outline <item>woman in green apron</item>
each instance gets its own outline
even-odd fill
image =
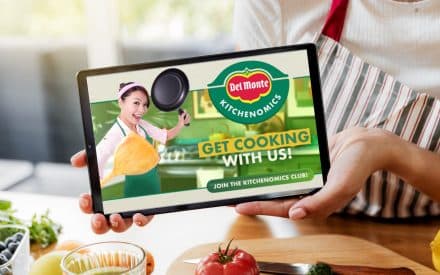
[[[125,197],[131,197],[147,195],[153,194],[157,194],[161,192],[161,188],[160,179],[157,166],[152,169],[144,174],[136,175],[129,175],[125,176],[124,193]],[[145,135],[146,141],[153,145],[153,140],[147,133],[145,129],[141,125],[140,127]],[[116,123],[119,127],[124,136],[126,136],[126,132],[118,121]]]
[[[113,156],[117,145],[131,132],[136,133],[147,140],[151,144],[153,144],[153,140],[166,145],[166,141],[176,137],[185,124],[190,122],[190,116],[185,112],[179,115],[179,120],[176,126],[171,129],[160,129],[141,118],[147,113],[150,101],[147,91],[141,84],[133,82],[121,84],[117,95],[118,99],[118,104],[121,110],[114,124],[99,143],[96,147],[100,179],[104,178],[105,174],[104,168],[109,159]],[[157,166],[143,174],[137,175],[126,175],[123,191],[125,197],[133,197],[157,194],[161,193],[161,188],[160,179]]]

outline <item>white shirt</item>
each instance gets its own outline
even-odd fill
[[[120,127],[115,122],[113,125],[99,143],[96,147],[97,158],[98,162],[99,176],[101,180],[104,176],[104,169],[107,162],[113,155],[116,147],[131,130],[123,121],[118,118],[117,117],[117,121],[121,126],[125,132],[125,136]],[[141,129],[143,128],[150,137],[164,145],[167,140],[167,129],[160,129],[152,125],[148,122],[144,120],[140,120],[139,124],[136,125],[137,133],[142,137],[146,138],[145,132]]]
[[[349,4],[341,40],[341,44],[348,48],[352,53],[362,58],[372,65],[380,68],[411,88],[428,93],[440,99],[440,0],[424,0],[410,3],[391,0],[351,0]],[[320,32],[331,4],[331,0],[236,0],[234,16],[234,35],[239,48],[243,50],[300,43],[311,42],[316,33]]]

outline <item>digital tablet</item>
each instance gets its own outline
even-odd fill
[[[119,213],[127,218],[135,213],[151,214],[235,204],[255,200],[264,200],[309,194],[324,186],[329,167],[329,158],[316,49],[313,43],[237,52],[158,62],[94,69],[81,71],[77,75],[94,212],[106,214]]]

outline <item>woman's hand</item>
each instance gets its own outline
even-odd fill
[[[133,222],[139,226],[144,226],[152,220],[153,216],[145,216],[138,213],[133,216],[132,220],[131,218],[124,219],[118,214],[111,214],[108,222],[103,214],[93,214],[91,220],[91,226],[93,231],[98,234],[103,234],[109,231],[110,229],[116,232],[124,232],[131,226]],[[93,213],[92,206],[92,200],[90,194],[81,194],[79,200],[79,204],[80,208],[84,213],[91,214]],[[86,154],[84,150],[83,150],[72,156],[71,161],[72,166],[77,167],[83,167],[87,165],[87,159]]]
[[[186,125],[184,124],[189,124],[191,120],[191,118],[190,114],[185,111],[187,110],[183,110],[183,112],[178,115],[178,121],[177,125],[173,128],[168,130],[167,135],[167,140],[170,140],[176,137],[184,127]]]
[[[185,126],[185,125],[190,123],[191,119],[191,117],[189,113],[185,110],[183,110],[183,111],[180,115],[179,113],[178,120],[178,125],[181,127]]]
[[[369,176],[375,171],[386,168],[392,155],[389,151],[395,141],[396,137],[387,131],[379,129],[353,128],[343,131],[337,134],[330,139],[329,146],[331,163],[332,163],[325,186],[321,190],[314,194],[300,199],[294,199],[250,202],[236,205],[236,212],[247,215],[266,215],[286,217],[293,219],[301,219],[307,217],[326,217],[345,206],[361,189]]]

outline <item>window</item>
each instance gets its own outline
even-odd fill
[[[5,37],[30,37],[34,38],[43,37],[47,38],[74,37],[85,35],[85,26],[84,5],[83,0],[65,0],[61,1],[53,0],[0,0],[0,36]]]
[[[229,36],[232,29],[232,20],[233,0],[206,0],[202,1],[198,0],[165,0],[161,1],[149,0],[118,0],[120,18],[121,36],[122,40],[128,40],[137,39],[154,43],[160,41],[165,42],[170,41],[194,39],[199,40],[212,40],[224,36]]]
[[[0,0],[0,84],[0,96],[9,100],[0,102],[0,114],[5,122],[3,128],[7,134],[0,136],[0,157],[36,161],[67,162],[71,154],[83,146],[82,128],[75,77],[76,72],[86,68],[145,62],[149,61],[216,53],[233,50],[231,30],[232,26],[233,0],[50,0]],[[9,102],[21,102],[21,111],[17,112]]]

